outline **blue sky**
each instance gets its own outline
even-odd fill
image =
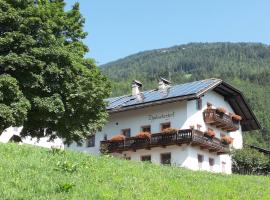
[[[85,42],[91,50],[86,56],[96,59],[98,64],[103,64],[141,51],[167,47],[194,42],[219,42],[223,41],[236,42],[258,42],[270,44],[270,0],[203,0],[66,0],[68,10],[74,2],[79,2],[81,6],[81,11],[86,20],[85,29],[89,34]]]

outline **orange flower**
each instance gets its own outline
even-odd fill
[[[218,107],[216,110],[221,113],[225,113],[224,114],[228,111],[223,107]]]
[[[162,133],[169,134],[176,134],[178,130],[174,128],[167,128],[163,130],[162,129]]]
[[[233,119],[237,121],[241,121],[242,119],[242,117],[238,115],[234,114],[232,115],[232,119]]]
[[[212,138],[215,137],[216,134],[215,133],[213,129],[209,128],[208,127],[208,131],[207,129],[206,135]]]
[[[114,142],[118,141],[122,141],[126,138],[125,137],[123,134],[120,134],[113,136],[110,141],[116,141]]]
[[[151,134],[148,132],[140,132],[135,136],[138,138],[146,138],[150,139],[151,138]]]
[[[221,137],[221,141],[227,144],[232,144],[233,140],[233,138],[229,136],[225,136],[227,135]]]

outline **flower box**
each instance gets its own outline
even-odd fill
[[[209,128],[208,129],[205,133],[205,136],[212,138],[214,138],[216,134],[215,133],[213,129]]]
[[[221,139],[222,143],[227,144],[232,144],[233,140],[233,138],[229,136],[222,136]]]
[[[228,111],[223,107],[219,107],[216,109],[218,113],[220,113],[224,114]]]
[[[231,115],[233,116],[231,116],[233,120],[237,121],[241,121],[242,119],[242,117],[238,115],[234,114]]]
[[[151,138],[151,134],[148,132],[139,132],[136,136],[137,138],[144,139],[150,139]]]
[[[178,130],[174,128],[167,128],[163,130],[162,133],[169,134],[176,134]]]
[[[125,136],[121,134],[119,134],[114,136],[113,136],[110,141],[114,142],[118,142],[123,141],[125,140]]]

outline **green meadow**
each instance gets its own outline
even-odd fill
[[[83,153],[45,149],[41,148],[24,145],[8,144],[0,144],[0,199],[8,199],[12,200],[17,199],[54,199],[58,200],[65,199],[92,199],[96,200],[109,199],[133,199],[157,200],[189,199],[251,199],[270,199],[270,177],[214,174],[205,172],[196,172],[180,168],[167,166],[159,166],[154,164],[122,160],[106,156],[91,156]]]

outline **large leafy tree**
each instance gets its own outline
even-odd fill
[[[16,79],[11,77],[8,75],[0,75],[0,132],[1,132],[10,126],[18,126],[22,125],[27,115],[27,111],[29,110],[30,106],[29,102],[23,95],[19,88],[18,83]]]
[[[22,112],[24,114],[17,113],[23,123],[23,127],[22,135],[36,137],[48,136],[52,139],[57,136],[63,138],[68,143],[74,141],[79,142],[86,137],[101,127],[105,122],[107,115],[103,99],[109,95],[109,87],[108,82],[97,68],[93,60],[84,58],[84,56],[88,49],[81,41],[86,37],[86,33],[83,31],[84,19],[80,13],[78,4],[77,2],[69,12],[64,10],[65,4],[63,0],[0,0],[0,76],[7,75],[16,79],[19,87],[24,97],[29,101],[31,106],[26,115]]]

